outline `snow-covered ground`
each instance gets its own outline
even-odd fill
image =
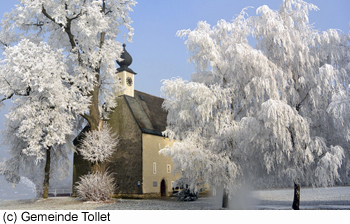
[[[325,209],[329,210],[334,209],[350,209],[350,187],[331,187],[329,188],[301,188],[300,195],[300,209]],[[293,198],[294,189],[281,189],[279,190],[268,190],[254,191],[253,193],[254,197],[259,199],[259,202],[255,206],[256,209],[291,209]]]
[[[116,199],[111,203],[92,203],[84,202],[76,198],[65,197],[51,198],[44,200],[31,199],[19,200],[0,200],[0,209],[12,210],[13,209],[23,210],[27,209],[42,210],[48,210],[52,209],[57,210],[88,210],[92,209],[111,210],[216,210],[221,208],[221,196],[219,195],[216,197],[200,197],[197,201],[187,202],[177,201],[176,198],[154,199],[143,199],[139,200],[131,199]],[[293,189],[280,189],[278,190],[264,190],[249,192],[247,191],[243,194],[235,196],[230,204],[231,208],[236,209],[254,209],[258,210],[265,209],[273,210],[278,209],[291,209],[293,198]],[[338,209],[350,209],[350,187],[334,187],[330,188],[301,188],[301,194],[300,209],[325,209],[329,210]]]

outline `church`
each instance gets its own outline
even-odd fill
[[[151,198],[171,195],[173,193],[172,184],[180,176],[173,173],[173,164],[170,158],[159,154],[159,150],[174,143],[162,135],[166,127],[167,113],[162,107],[164,99],[145,93],[135,90],[134,87],[136,73],[129,67],[132,62],[132,56],[125,50],[126,45],[122,44],[124,49],[121,57],[123,61],[117,62],[120,67],[117,70],[116,74],[125,88],[116,98],[117,106],[111,113],[107,121],[112,129],[119,136],[119,144],[108,165],[109,172],[113,173],[116,185],[115,193],[114,197],[143,198]],[[73,166],[73,185],[78,181],[80,176],[88,173],[91,169],[91,165],[86,161],[77,153],[75,152]],[[75,140],[74,144],[79,143],[79,135]],[[88,126],[81,132],[88,131]]]

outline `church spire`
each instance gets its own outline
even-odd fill
[[[117,68],[118,73],[119,72],[126,71],[135,75],[136,73],[132,69],[128,68],[132,63],[132,59],[131,55],[127,52],[125,48],[126,46],[125,42],[123,45],[123,51],[121,55],[121,59],[124,59],[121,61],[117,61],[117,63],[120,67],[121,68]]]

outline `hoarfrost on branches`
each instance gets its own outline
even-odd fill
[[[79,151],[85,160],[87,160],[93,163],[101,163],[107,161],[110,156],[115,152],[117,145],[119,141],[116,135],[112,130],[107,123],[104,122],[102,126],[99,130],[95,130],[87,132],[84,137],[78,148]]]
[[[123,49],[118,41],[115,40],[120,31],[119,26],[125,26],[128,31],[128,40],[131,41],[134,33],[129,15],[136,3],[134,0],[125,0],[121,1],[113,0],[78,0],[68,1],[20,0],[20,2],[12,12],[6,13],[1,23],[2,29],[0,33],[0,40],[5,46],[9,46],[25,38],[37,43],[44,41],[53,48],[60,49],[64,52],[68,73],[75,77],[74,83],[80,87],[78,94],[86,97],[92,95],[91,104],[89,110],[82,114],[94,129],[98,126],[100,116],[107,116],[110,109],[116,106],[114,99],[116,93],[122,88],[115,76],[115,60],[121,60],[120,56]]]
[[[113,196],[115,185],[113,175],[108,170],[105,170],[104,164],[100,165],[108,160],[108,158],[116,151],[118,142],[119,141],[116,135],[108,125],[105,121],[98,130],[93,130],[86,133],[78,149],[84,159],[94,163],[94,171],[81,177],[77,184],[76,188],[78,197],[82,198],[83,200],[98,201],[103,201],[111,199],[112,194]]]
[[[27,145],[21,149],[25,155],[32,156],[38,161],[45,159],[45,156],[47,148],[54,147],[65,144],[69,135],[73,135],[73,125],[78,114],[87,109],[87,101],[80,101],[84,98],[74,98],[77,87],[69,85],[69,80],[74,79],[66,71],[61,51],[54,51],[46,44],[42,42],[38,45],[26,39],[20,42],[16,46],[7,48],[4,53],[5,59],[1,61],[2,65],[0,75],[1,80],[0,85],[1,89],[0,94],[7,98],[11,96],[13,104],[6,116],[7,130],[12,131],[11,129],[16,128],[13,132],[15,138],[20,138]]]
[[[53,49],[43,42],[37,44],[32,42],[25,38],[16,45],[12,47],[7,47],[4,52],[5,59],[1,60],[0,85],[1,89],[0,94],[4,96],[3,100],[11,98],[13,106],[10,108],[5,120],[6,130],[4,133],[4,142],[11,146],[10,153],[11,157],[6,163],[6,170],[13,175],[22,171],[22,174],[32,174],[35,167],[40,167],[47,159],[48,150],[52,151],[51,156],[56,159],[52,166],[63,163],[66,165],[68,162],[67,154],[69,149],[65,143],[73,138],[76,117],[80,113],[86,110],[88,101],[80,97],[75,97],[78,88],[68,83],[75,78],[67,74],[65,65],[62,59],[62,51]],[[66,173],[63,168],[59,169],[62,173]]]
[[[92,130],[96,130],[104,119],[108,119],[108,114],[116,105],[114,99],[116,93],[122,88],[119,81],[115,75],[115,60],[121,60],[120,56],[123,49],[116,38],[120,33],[120,26],[125,26],[128,31],[128,40],[131,41],[134,33],[129,15],[136,3],[132,0],[75,0],[67,1],[55,0],[51,1],[41,0],[19,0],[19,4],[10,12],[4,14],[4,18],[1,22],[0,41],[5,50],[5,58],[1,62],[0,93],[4,97],[0,100],[1,106],[6,99],[11,99],[14,105],[7,116],[7,128],[5,135],[10,138],[6,140],[11,145],[10,153],[13,157],[7,162],[6,168],[13,172],[27,171],[29,167],[40,167],[45,169],[45,183],[49,177],[51,161],[54,168],[59,164],[67,164],[67,154],[73,150],[67,143],[71,142],[73,136],[82,129],[81,125],[88,122]]]
[[[347,153],[342,147],[346,147],[349,134],[348,116],[349,94],[349,36],[335,30],[320,32],[313,29],[308,20],[309,10],[317,10],[317,7],[301,0],[284,0],[279,10],[273,10],[266,6],[262,6],[257,9],[257,16],[248,17],[244,9],[231,23],[221,19],[213,28],[205,22],[199,22],[196,29],[178,31],[178,36],[186,38],[185,43],[191,55],[188,61],[195,64],[196,72],[192,74],[190,81],[174,78],[163,82],[162,92],[165,98],[163,106],[168,113],[167,126],[164,135],[177,140],[174,144],[163,149],[159,153],[173,157],[175,169],[191,181],[190,186],[195,189],[197,182],[204,181],[214,188],[222,185],[228,190],[236,187],[247,178],[260,187],[292,186],[293,180],[298,179],[306,185],[320,186],[331,185],[338,181],[348,181],[340,171]],[[251,34],[256,40],[256,49],[249,45],[248,38]]]
[[[115,186],[114,179],[110,173],[106,172],[97,171],[97,172],[80,177],[80,181],[78,182],[76,187],[77,191],[77,195],[78,197],[88,201],[104,201],[109,200],[111,199],[111,195],[113,195]]]

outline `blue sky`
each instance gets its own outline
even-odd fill
[[[185,79],[189,79],[194,70],[193,66],[187,63],[188,55],[184,40],[176,36],[176,31],[184,29],[194,29],[198,21],[205,21],[214,26],[221,18],[229,21],[245,7],[252,6],[253,8],[247,11],[249,15],[254,16],[257,8],[262,5],[267,5],[273,9],[278,9],[283,0],[247,0],[243,1],[233,0],[150,0],[139,0],[131,15],[135,32],[133,43],[128,43],[126,48],[133,58],[133,63],[130,67],[138,74],[135,78],[135,89],[160,97],[161,80],[179,76]],[[331,28],[337,28],[348,34],[348,24],[350,20],[350,0],[309,0],[308,2],[312,3],[319,7],[320,11],[314,11],[310,13],[310,21],[315,27],[321,31]],[[1,0],[0,14],[2,19],[3,12],[8,12],[19,2],[16,0]],[[123,43],[122,35],[117,39]]]
[[[229,21],[242,10],[245,6],[253,6],[254,8],[247,11],[249,15],[255,15],[258,7],[262,5],[267,5],[273,9],[278,9],[283,0],[248,0],[244,1],[232,0],[188,0],[166,1],[152,1],[139,1],[131,16],[134,22],[135,34],[132,45],[127,43],[127,50],[133,57],[134,61],[131,67],[134,71],[138,73],[135,79],[135,89],[158,96],[160,96],[161,80],[179,76],[185,79],[189,79],[194,70],[193,66],[189,65],[187,62],[188,55],[184,40],[175,35],[178,30],[187,29],[194,29],[198,21],[205,21],[214,26],[221,18]],[[310,12],[310,22],[315,23],[315,27],[321,31],[331,28],[337,28],[348,34],[348,24],[350,20],[350,0],[310,0],[310,2],[318,6],[320,10],[316,12]]]
[[[133,58],[133,64],[130,66],[137,74],[135,78],[135,89],[157,96],[161,96],[160,89],[162,85],[161,80],[176,77],[181,77],[188,80],[191,74],[195,70],[193,66],[187,63],[188,56],[184,40],[176,36],[176,31],[184,29],[194,29],[198,21],[205,21],[214,26],[221,18],[229,21],[245,7],[250,6],[254,7],[246,12],[253,17],[257,8],[262,5],[267,5],[273,9],[278,9],[283,0],[247,0],[243,1],[233,0],[150,0],[140,0],[131,14],[135,31],[133,43],[128,43],[126,48]],[[309,0],[308,2],[312,3],[319,7],[320,11],[312,11],[310,14],[310,22],[313,23],[315,28],[322,31],[332,28],[340,29],[345,33],[349,32],[348,26],[350,19],[350,0]],[[18,2],[17,0],[1,0],[0,7],[0,16],[2,20],[4,12],[10,12]],[[3,121],[5,116],[6,110],[0,111],[0,130],[4,130]],[[0,148],[0,159],[5,155],[3,145]],[[122,35],[117,39],[123,43]]]

